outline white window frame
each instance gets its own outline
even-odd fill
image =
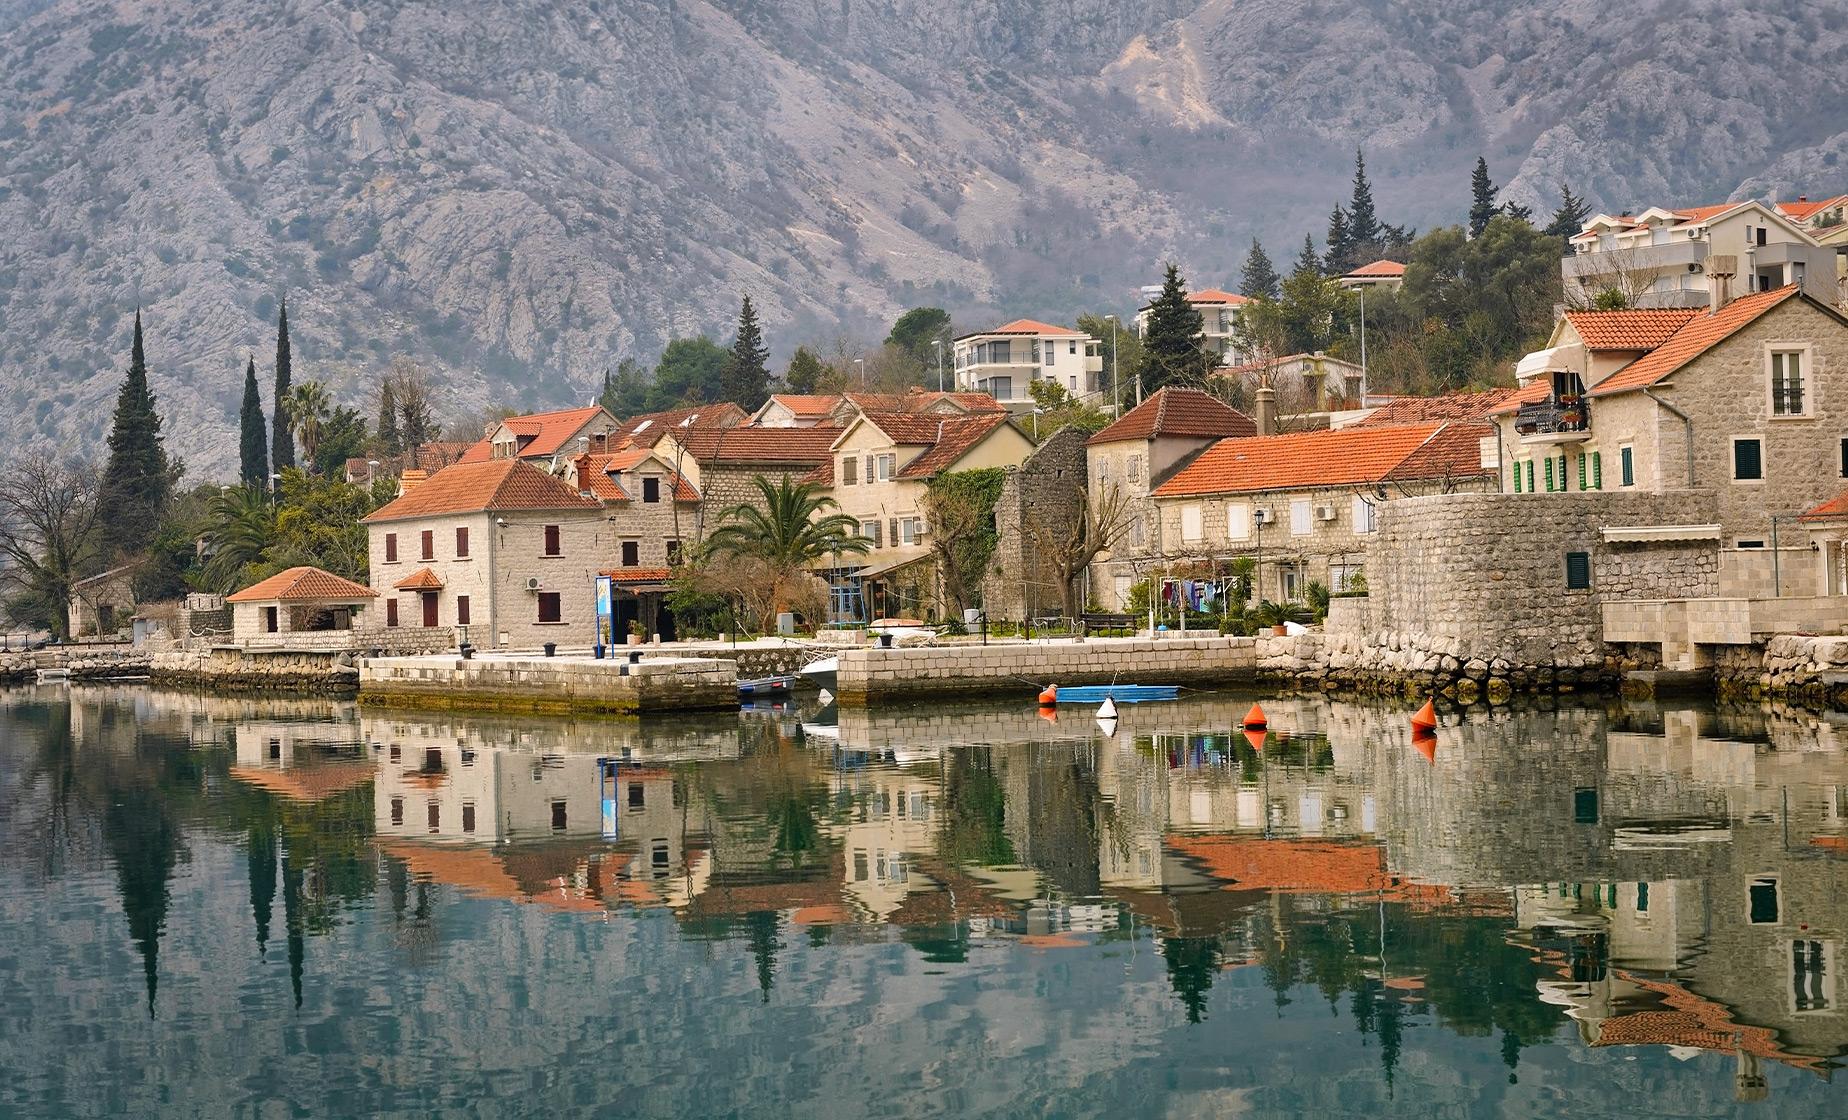
[[[1377,506],[1361,494],[1354,494],[1352,500],[1351,507],[1352,529],[1355,534],[1370,534],[1377,531]]]
[[[1227,540],[1250,540],[1252,527],[1251,507],[1249,503],[1239,502],[1228,502],[1225,508]]]
[[[882,482],[889,481],[894,473],[895,461],[895,454],[888,453],[877,456],[878,480]]]
[[[1815,391],[1818,386],[1814,374],[1813,345],[1806,342],[1769,342],[1764,345],[1763,365],[1766,399],[1766,417],[1775,421],[1815,419],[1817,412]],[[1798,376],[1803,397],[1804,408],[1801,412],[1786,413],[1775,411],[1776,396],[1773,383],[1773,358],[1779,355],[1797,355],[1799,360]]]
[[[1132,483],[1139,482],[1141,478],[1141,454],[1133,454],[1128,457],[1127,464],[1127,480]]]
[[[1752,435],[1731,436],[1728,447],[1729,453],[1728,468],[1729,480],[1736,485],[1763,485],[1768,474],[1763,435]],[[1760,474],[1758,478],[1738,478],[1735,473],[1737,468],[1736,446],[1742,442],[1754,442],[1758,444]]]
[[[1314,502],[1310,499],[1303,498],[1290,500],[1290,536],[1311,536],[1314,531]]]
[[[1203,510],[1201,504],[1196,502],[1181,506],[1179,515],[1181,538],[1184,543],[1193,543],[1203,541],[1205,536]]]

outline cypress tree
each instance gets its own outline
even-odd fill
[[[770,376],[767,365],[768,353],[750,296],[743,297],[739,318],[737,335],[722,374],[723,398],[737,404],[747,412],[754,412],[768,398]]]
[[[1478,237],[1497,212],[1495,198],[1500,189],[1491,181],[1485,158],[1479,157],[1472,176],[1472,203],[1469,216],[1469,228],[1471,238]]]
[[[120,389],[108,441],[109,459],[99,498],[101,519],[112,539],[131,549],[150,540],[166,507],[173,478],[160,434],[161,422],[147,379],[141,315],[137,309],[129,369]]]
[[[1352,260],[1355,248],[1346,214],[1338,204],[1330,214],[1325,262],[1325,272],[1330,275],[1342,275],[1357,263]]]
[[[377,427],[377,436],[382,452],[387,455],[395,455],[404,450],[399,429],[398,414],[392,378],[388,375],[381,383]]]
[[[1379,221],[1364,163],[1364,154],[1357,148],[1356,157],[1356,167],[1350,203],[1347,209],[1347,233],[1350,246],[1366,246],[1384,240],[1385,230]]]
[[[1280,278],[1273,263],[1257,239],[1254,238],[1244,266],[1240,290],[1240,294],[1250,298],[1260,298],[1275,299],[1278,293]]]
[[[274,472],[280,474],[284,469],[297,465],[292,428],[288,415],[287,403],[291,387],[291,350],[285,298],[279,312],[277,331],[271,448]]]
[[[1143,337],[1144,367],[1143,390],[1150,392],[1170,384],[1189,384],[1201,380],[1211,368],[1212,358],[1204,346],[1204,317],[1186,298],[1186,288],[1176,265],[1170,262],[1166,266],[1162,291],[1152,303]]]
[[[269,461],[265,422],[254,364],[254,356],[247,363],[240,419],[241,438],[240,445],[241,455],[240,480],[246,487],[262,487],[267,473]]]

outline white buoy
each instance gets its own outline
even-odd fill
[[[1114,720],[1117,716],[1117,710],[1113,697],[1107,697],[1098,710],[1097,715],[1098,720]]]

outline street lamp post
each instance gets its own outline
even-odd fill
[[[1123,410],[1122,405],[1121,388],[1119,380],[1118,341],[1118,323],[1117,316],[1113,314],[1108,314],[1104,317],[1111,323],[1112,372],[1113,396],[1120,416]]]
[[[939,377],[939,392],[945,391],[945,382],[943,360],[943,339],[934,339],[932,344],[935,351],[936,364]]]
[[[863,389],[866,384],[865,358],[854,359],[856,364],[859,368],[860,378]]]
[[[375,482],[376,469],[381,465],[379,460],[373,459],[368,459],[367,463],[368,469],[368,474],[367,478],[369,489]]]
[[[1368,391],[1368,367],[1366,337],[1366,320],[1365,297],[1366,285],[1361,285],[1358,291],[1360,315],[1360,362],[1362,369],[1361,391],[1363,400],[1355,403],[1362,405],[1366,404],[1364,398]]]

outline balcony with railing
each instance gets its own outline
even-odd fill
[[[1553,395],[1544,400],[1521,405],[1516,413],[1514,425],[1524,444],[1563,444],[1584,442],[1590,428],[1588,405],[1581,395]]]

